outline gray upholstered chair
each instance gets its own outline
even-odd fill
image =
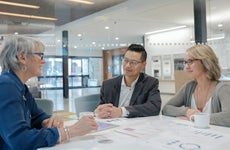
[[[100,100],[100,94],[90,94],[92,95],[87,95],[75,98],[75,108],[76,114],[78,117],[80,112],[89,111],[94,111],[98,105]]]
[[[36,86],[31,86],[33,87],[29,87],[29,90],[34,98],[41,98],[41,93],[40,89]]]
[[[35,98],[35,102],[36,102],[39,108],[40,108],[49,115],[52,115],[53,113],[53,109],[54,105],[53,107],[53,101],[48,99]]]

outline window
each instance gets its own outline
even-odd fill
[[[72,56],[68,58],[68,80],[69,88],[74,88],[91,87],[100,86],[102,81],[102,58],[98,58],[78,57],[72,57]],[[42,74],[39,78],[39,81],[44,84],[41,85],[41,88],[51,88],[49,89],[55,88],[53,89],[59,88],[63,88],[63,75],[62,62],[62,58],[61,56],[57,57],[58,56],[48,56],[44,58],[46,62],[43,66],[42,70]]]
[[[113,68],[112,71],[112,76],[115,77],[113,76],[118,76],[122,74],[123,74],[122,64],[122,60],[124,57],[124,55],[113,55],[112,60],[113,65],[112,63]]]
[[[41,85],[41,88],[62,88],[63,86],[63,82],[62,77],[63,73],[62,68],[62,58],[60,57],[55,56],[51,56],[49,57],[45,57],[45,59],[46,63],[43,65],[42,70],[42,75],[39,77],[39,81],[45,84]]]

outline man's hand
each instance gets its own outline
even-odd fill
[[[122,113],[122,109],[118,107],[116,107],[111,104],[103,104],[101,105],[100,105],[96,108],[95,113],[96,117],[99,118],[105,119],[112,118],[116,118],[121,117]]]

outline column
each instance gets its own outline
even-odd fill
[[[207,42],[207,36],[206,19],[206,1],[204,0],[194,0],[194,20],[195,36],[195,42],[196,44],[200,43],[200,44],[204,43],[203,44]]]
[[[63,31],[62,34],[62,54],[63,66],[62,64],[63,72],[63,94],[64,98],[68,98],[69,96],[69,91],[68,76],[68,31]]]

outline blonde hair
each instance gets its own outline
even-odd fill
[[[207,45],[202,44],[198,44],[198,45],[193,46],[188,49],[187,49],[186,53],[187,51],[193,58],[201,60],[202,63],[204,67],[207,74],[207,76],[210,80],[214,80],[215,81],[219,79],[221,75],[221,71],[218,59],[215,53],[212,48]]]

